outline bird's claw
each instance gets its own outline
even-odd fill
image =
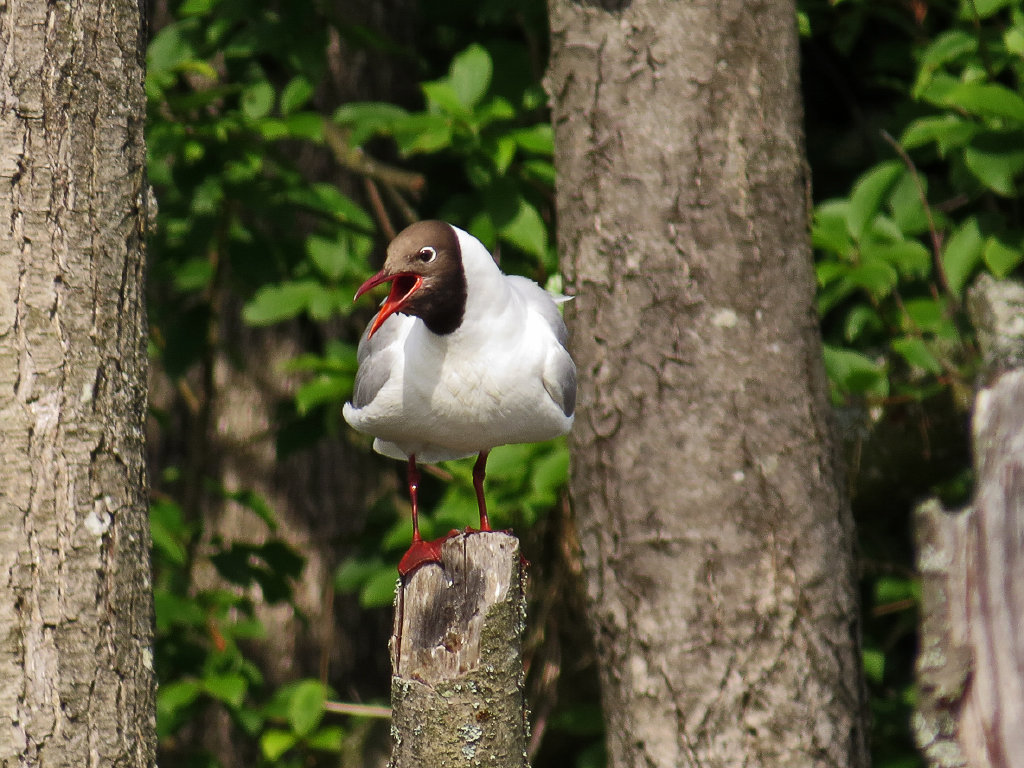
[[[444,542],[454,536],[458,535],[458,531],[452,530],[447,534],[432,541],[414,541],[399,562],[398,569],[399,575],[404,579],[422,565],[441,562],[441,549]]]

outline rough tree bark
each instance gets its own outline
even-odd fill
[[[144,66],[141,10],[133,0],[74,0],[60,3],[10,0],[0,4],[0,302],[0,766],[152,766],[155,760],[154,695],[144,433],[146,398],[145,312],[143,299],[144,155]]]
[[[944,510],[936,499],[918,507],[916,525],[918,566],[923,578],[921,648],[917,663],[920,697],[914,721],[915,737],[932,768],[1007,768],[1024,766],[1024,502],[1024,294],[1024,285],[984,276],[970,292],[969,307],[985,359],[986,381],[976,397],[973,421],[976,491],[972,507],[953,513]]]
[[[468,768],[485,765],[495,768],[530,768],[526,752],[529,735],[525,709],[522,635],[525,623],[525,579],[517,539],[507,533],[464,533],[443,543],[441,565],[425,565],[400,584],[396,598],[394,632],[391,642],[393,723],[391,768]]]
[[[572,488],[600,662],[610,766],[865,766],[864,694],[860,677],[852,525],[832,444],[809,248],[794,5],[788,0],[684,4],[665,0],[551,1],[552,56],[548,78],[555,131],[560,252],[574,301],[566,306],[580,378],[580,404],[572,441]]]

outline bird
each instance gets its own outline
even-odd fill
[[[343,406],[343,417],[355,430],[373,436],[375,452],[406,462],[412,514],[412,543],[397,567],[403,578],[422,565],[440,561],[441,539],[425,542],[418,531],[419,462],[432,463],[476,455],[473,478],[482,531],[491,531],[483,488],[489,451],[499,445],[545,441],[568,433],[573,424],[576,400],[576,367],[567,349],[567,329],[557,305],[569,297],[556,297],[526,277],[504,274],[484,245],[476,237],[444,221],[426,220],[409,225],[390,241],[382,269],[359,286],[354,301],[381,284],[390,283],[389,293],[362,335],[357,348],[357,368],[351,400]]]

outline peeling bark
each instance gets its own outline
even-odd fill
[[[579,374],[579,410],[570,443],[573,458],[571,489],[583,550],[592,623],[600,660],[610,766],[863,766],[867,761],[852,523],[836,459],[815,308],[797,70],[795,10],[791,1],[679,3],[662,0],[585,2],[551,0],[552,55],[548,79],[555,132],[560,252],[573,300],[566,308]]]
[[[922,576],[922,606],[921,649],[917,663],[920,698],[914,721],[914,735],[932,768],[1007,768],[1024,766],[1024,551],[1024,315],[1024,285],[983,276],[970,292],[968,305],[981,343],[987,382],[977,393],[973,421],[976,486],[973,506],[951,514],[934,499],[918,508],[916,524],[918,566]]]
[[[0,590],[0,766],[152,766],[155,760],[152,616],[144,445],[146,394],[146,322],[143,297],[144,156],[144,45],[140,5],[126,0],[75,0],[60,3],[8,0],[0,8],[0,234]]]
[[[398,587],[391,651],[394,674],[392,679],[393,741],[391,768],[455,768],[485,765],[500,768],[530,768],[526,752],[529,734],[525,706],[521,640],[525,622],[525,580],[517,538],[505,533],[474,533],[455,536],[443,544],[441,564],[421,567]]]

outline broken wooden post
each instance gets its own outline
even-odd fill
[[[529,731],[525,703],[521,640],[525,622],[525,577],[517,538],[504,532],[462,533],[447,540],[442,546],[442,563],[422,566],[400,583],[395,604],[394,632],[391,640],[392,676],[392,756],[388,768],[456,768],[476,766],[499,768],[530,768],[526,752]]]
[[[918,566],[922,576],[921,648],[917,663],[919,699],[913,730],[930,768],[1024,768],[1024,633],[1021,628],[1024,617],[1024,285],[983,276],[970,292],[968,305],[983,353],[985,374],[974,404],[973,425],[975,492],[972,506],[952,514],[935,499],[917,509],[916,529]]]

